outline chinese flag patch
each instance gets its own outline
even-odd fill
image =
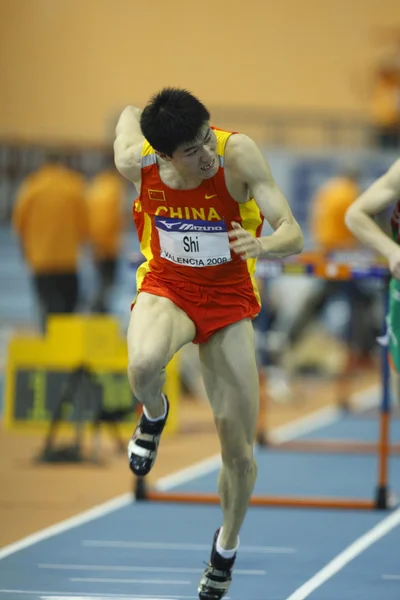
[[[149,189],[148,192],[150,200],[161,201],[165,201],[165,194],[163,190],[153,190]]]

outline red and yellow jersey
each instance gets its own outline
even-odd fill
[[[198,285],[215,286],[234,286],[252,278],[255,292],[258,297],[254,276],[256,265],[256,259],[243,260],[229,249],[229,240],[227,232],[232,229],[231,222],[236,221],[254,236],[259,237],[262,229],[263,218],[253,198],[241,205],[231,197],[226,186],[224,172],[224,162],[226,143],[232,133],[213,128],[217,138],[217,158],[219,162],[219,169],[214,177],[204,180],[197,188],[189,190],[179,190],[170,188],[162,182],[159,173],[155,151],[146,140],[143,145],[142,154],[141,188],[139,197],[134,202],[133,215],[140,243],[141,251],[147,260],[139,267],[137,274],[137,289],[139,290],[146,274],[150,272],[164,282],[173,285],[174,281],[187,281]]]

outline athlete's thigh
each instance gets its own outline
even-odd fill
[[[180,348],[194,339],[195,335],[195,326],[191,319],[169,299],[144,292],[140,292],[131,313],[127,337],[129,357],[131,361],[135,356],[158,357],[165,366],[173,356]]]
[[[232,445],[230,450],[234,451],[233,446],[238,443],[252,443],[257,420],[259,405],[259,380],[255,354],[254,335],[253,327],[250,319],[245,319],[229,326],[218,332],[206,343],[201,345],[199,349],[204,381],[207,392],[213,411],[219,434],[226,447]]]

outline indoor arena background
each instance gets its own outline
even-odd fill
[[[144,490],[145,500],[134,499],[138,488],[128,468],[126,446],[138,412],[127,383],[125,337],[135,286],[135,270],[142,259],[131,215],[136,189],[117,174],[112,163],[112,144],[118,115],[128,103],[142,107],[154,92],[166,85],[188,88],[208,106],[215,126],[249,134],[258,142],[305,235],[304,259],[289,265],[260,263],[257,275],[264,308],[254,323],[261,399],[256,451],[259,473],[254,499],[261,505],[250,509],[242,533],[242,548],[229,597],[233,600],[374,599],[400,598],[399,535],[396,493],[400,493],[398,409],[390,392],[384,348],[387,278],[386,265],[357,244],[343,224],[344,209],[400,155],[400,9],[398,0],[366,1],[283,0],[279,3],[257,0],[190,4],[181,0],[146,3],[127,0],[0,0],[0,383],[0,600],[31,599],[130,598],[150,600],[196,598],[196,588],[220,514],[215,497],[220,449],[200,375],[196,345],[186,346],[169,366],[167,386],[173,409],[156,465]],[[30,178],[52,154],[78,174],[90,215],[90,226],[80,247],[78,300],[74,315],[58,315],[43,325],[32,271],[27,263],[16,223],[16,203]],[[94,231],[101,227],[100,212],[107,223],[115,223],[114,277],[110,279],[97,260]],[[32,244],[39,244],[45,227],[51,230],[50,215],[44,214]],[[387,230],[390,216],[382,213],[378,222]],[[100,211],[94,203],[98,195],[107,200]],[[388,413],[390,442],[383,438]]]

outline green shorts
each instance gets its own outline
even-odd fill
[[[390,282],[389,293],[389,313],[387,321],[387,332],[391,361],[396,370],[400,373],[400,281],[396,279],[392,278]]]

